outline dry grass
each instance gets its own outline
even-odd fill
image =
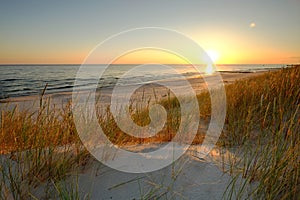
[[[234,147],[239,149],[241,159],[231,164],[236,173],[236,178],[242,176],[247,183],[255,182],[257,186],[253,189],[252,193],[248,194],[248,198],[270,199],[297,199],[300,195],[300,115],[300,65],[295,67],[265,74],[261,76],[247,80],[242,80],[226,87],[227,101],[227,114],[224,132],[223,133],[218,144],[227,147]],[[236,191],[233,181],[227,192],[228,196],[234,195],[242,198],[245,192],[243,187]]]
[[[217,145],[230,148],[235,147],[239,149],[241,159],[231,163],[232,174],[237,177],[242,176],[247,183],[257,182],[256,186],[248,198],[281,199],[296,199],[300,194],[300,170],[299,166],[300,160],[300,133],[299,107],[300,101],[300,65],[295,67],[267,73],[263,75],[245,80],[240,80],[226,86],[227,104],[227,114],[224,130]],[[51,109],[49,101],[41,101],[40,108],[37,112],[20,111],[17,107],[12,110],[1,109],[0,153],[8,153],[9,160],[13,160],[15,164],[13,165],[5,159],[1,159],[0,174],[0,199],[7,199],[11,194],[14,199],[32,198],[32,190],[38,184],[48,183],[49,185],[46,193],[51,197],[65,197],[66,189],[61,187],[58,181],[65,178],[69,173],[85,165],[88,159],[88,155],[81,144],[74,125],[70,104],[62,109]],[[154,137],[144,139],[131,137],[121,131],[116,124],[109,110],[98,116],[98,120],[106,134],[113,143],[120,145],[170,141],[175,135],[180,123],[180,106],[177,98],[168,98],[158,103],[165,107],[168,113],[167,122],[163,130]],[[145,125],[149,123],[148,110],[149,105],[141,108],[138,104],[133,104],[132,115],[134,122],[140,125]],[[198,95],[201,119],[210,122],[210,100],[208,92]],[[233,196],[242,197],[244,192],[243,188],[237,190],[232,181],[224,197],[229,198]],[[204,129],[198,131],[194,143],[202,143]],[[73,193],[78,193],[75,183]]]
[[[78,140],[77,134],[74,125],[72,117],[71,109],[69,104],[62,109],[49,109],[49,103],[45,102],[45,103],[37,112],[31,113],[27,111],[19,111],[17,106],[12,110],[1,110],[1,125],[0,140],[1,146],[0,153],[10,152],[15,151],[21,151],[23,150],[41,147],[55,146],[67,144]]]

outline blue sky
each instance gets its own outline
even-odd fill
[[[145,1],[139,0],[115,1],[1,1],[0,6],[0,63],[80,63],[93,47],[111,35],[132,28],[150,26],[169,28],[179,31],[189,36],[205,49],[214,50],[220,54],[220,63],[288,63],[300,62],[300,1],[293,0],[281,1],[277,0],[269,1],[259,0],[249,1],[215,1]],[[250,27],[251,22],[255,25]]]

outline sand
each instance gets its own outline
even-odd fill
[[[79,185],[82,190],[82,194],[89,192],[92,199],[155,199],[159,198],[164,199],[221,199],[226,188],[232,179],[232,178],[229,174],[222,171],[222,166],[219,162],[222,156],[231,153],[224,150],[221,156],[220,151],[215,149],[204,159],[199,159],[192,154],[196,153],[190,151],[201,147],[193,145],[187,153],[171,165],[160,170],[149,173],[141,174],[133,174],[121,172],[110,168],[100,164],[95,161],[93,167],[78,175],[79,181]],[[143,147],[133,147],[136,149],[144,150],[148,148],[155,149],[152,144],[147,147],[147,145],[143,145]]]
[[[123,199],[216,199],[221,199],[229,184],[234,180],[236,181],[236,190],[243,186],[244,180],[240,177],[235,178],[229,174],[228,168],[230,160],[237,158],[237,149],[226,150],[226,149],[215,148],[204,158],[198,159],[197,154],[200,150],[200,145],[192,145],[182,157],[163,169],[147,173],[138,173],[140,174],[122,172],[108,167],[96,160],[92,158],[90,160],[83,170],[71,173],[66,180],[61,181],[60,185],[65,185],[70,188],[76,188],[78,183],[80,200],[88,196],[91,199],[114,199],[118,200]],[[133,150],[137,153],[152,151],[166,144],[142,144],[127,147],[126,150]],[[37,199],[45,199],[45,183],[33,188],[31,192]],[[8,158],[9,157],[1,154],[0,159],[5,159],[13,165],[17,164]],[[254,184],[246,184],[244,189],[250,193]],[[57,156],[65,152],[56,152]],[[235,194],[232,199],[235,199]]]
[[[221,199],[228,185],[235,178],[229,174],[226,163],[232,158],[238,156],[234,150],[214,149],[210,154],[205,157],[200,159],[197,155],[200,145],[192,145],[185,154],[171,165],[157,171],[142,174],[126,173],[112,169],[93,159],[84,170],[73,174],[66,181],[67,185],[72,185],[74,180],[78,180],[79,187],[81,198],[88,194],[91,199],[186,199]],[[16,105],[21,109],[29,109],[38,108],[39,104],[39,96],[31,96],[29,97],[21,97],[9,99],[1,102],[2,108],[11,108]],[[253,77],[263,73],[221,73],[222,77],[225,84],[229,84],[238,79]],[[61,93],[59,94],[52,94],[46,95],[46,98],[51,98],[51,103],[62,106],[72,99],[71,93]],[[154,150],[160,147],[163,144],[145,144],[141,145],[128,146],[126,150],[131,150],[137,153]],[[205,82],[198,78],[188,79],[197,94],[205,89]],[[155,89],[159,98],[165,98],[168,91],[155,85]],[[43,184],[35,189],[35,195],[43,197]],[[103,92],[106,104],[109,99],[111,94],[109,88]],[[237,189],[242,185],[243,179],[238,177],[237,182]],[[251,190],[251,185],[246,185],[246,190]],[[7,159],[7,156],[1,154],[1,159]],[[144,90],[136,95],[140,95],[146,90]],[[146,87],[153,87],[151,84]],[[214,79],[214,75],[209,78]],[[153,93],[152,89],[149,93]]]

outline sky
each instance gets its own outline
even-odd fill
[[[35,0],[18,1],[13,0],[9,1],[0,1],[0,64],[78,64],[82,63],[91,50],[98,44],[110,36],[126,30],[141,27],[159,27],[166,28],[181,32],[192,39],[205,50],[209,52],[214,61],[219,64],[251,64],[300,63],[300,0],[254,0],[250,1],[214,0],[206,1],[198,0],[193,1],[163,0],[157,1],[135,0],[79,1],[55,0],[51,1]],[[123,60],[124,63],[142,63],[150,54],[141,53],[132,55]],[[164,55],[158,56],[156,51],[151,57],[162,58],[161,62],[177,62],[176,59],[163,60]],[[116,45],[111,47],[112,51],[120,47]],[[135,43],[134,39],[130,39],[127,43]]]

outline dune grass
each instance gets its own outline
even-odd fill
[[[255,183],[256,187],[254,187],[248,197],[263,199],[297,199],[300,195],[300,109],[300,65],[292,68],[269,73],[247,80],[240,80],[226,87],[227,103],[227,116],[224,131],[219,141],[219,145],[230,148],[234,147],[238,150],[240,159],[232,163],[236,178],[241,175],[247,183]],[[242,197],[244,187],[239,187],[238,191],[232,182],[227,192],[229,196],[233,195]]]
[[[230,172],[234,178],[223,195],[225,199],[233,197],[247,198],[280,199],[296,199],[300,194],[300,133],[300,107],[300,66],[293,67],[272,72],[244,80],[240,80],[226,86],[227,104],[227,112],[225,126],[217,145],[226,148],[235,149],[237,157],[230,162]],[[73,187],[68,187],[61,183],[68,175],[76,172],[87,164],[91,158],[81,143],[75,128],[70,104],[66,104],[62,109],[56,109],[50,106],[50,99],[45,99],[41,95],[40,108],[35,112],[20,110],[16,106],[13,110],[2,107],[1,113],[0,152],[6,155],[0,161],[0,199],[6,199],[12,197],[16,199],[35,198],[35,188],[39,185],[47,185],[43,188],[46,198],[57,198],[66,199],[67,192],[71,193],[69,197],[75,199],[80,197],[76,182]],[[170,141],[175,135],[180,123],[180,106],[177,99],[170,96],[158,102],[166,108],[168,114],[166,126],[154,137],[142,139],[132,137],[122,132],[116,124],[108,108],[103,114],[98,114],[99,123],[110,140],[115,144],[122,145],[141,143],[156,143]],[[131,106],[132,119],[139,125],[145,125],[149,123],[150,119],[148,115],[149,101],[145,99],[147,105],[142,108],[138,102],[133,102]],[[199,103],[201,119],[208,123],[210,119],[210,98],[208,92],[204,92],[197,96]],[[205,131],[199,129],[193,144],[200,144],[203,140]],[[241,176],[245,182],[238,188],[235,181]],[[254,185],[251,191],[246,191],[243,186],[250,183]]]
[[[74,126],[70,104],[67,104],[63,109],[50,108],[50,99],[46,99],[41,96],[40,106],[37,111],[19,110],[17,106],[10,110],[7,105],[1,111],[0,154],[3,154],[0,159],[0,199],[36,199],[35,193],[37,187],[43,185],[43,190],[37,193],[43,194],[43,198],[48,198],[63,197],[62,191],[67,190],[60,185],[60,181],[66,179],[68,175],[77,171],[85,165],[89,156],[87,152],[83,148],[78,137]],[[78,196],[78,191],[72,190],[71,196]]]

